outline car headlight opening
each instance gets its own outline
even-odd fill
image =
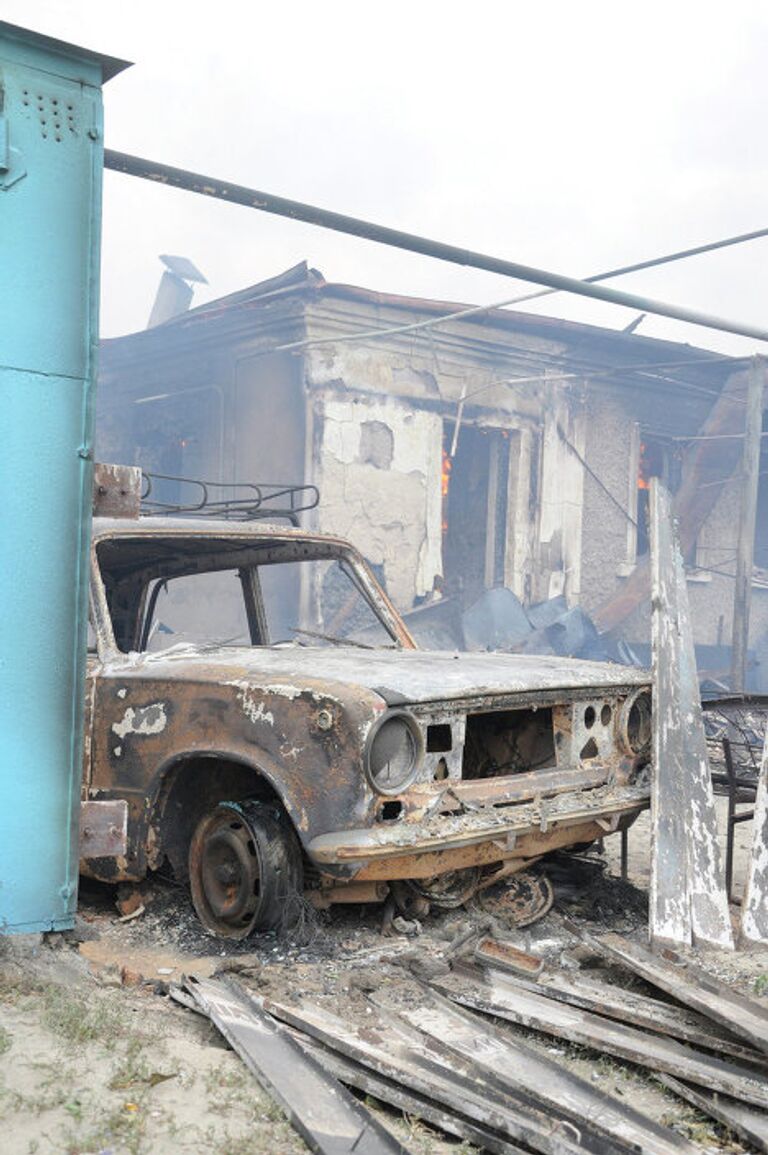
[[[648,753],[650,749],[652,734],[652,696],[649,690],[643,689],[630,696],[624,703],[621,712],[620,731],[622,743],[627,752],[636,756]]]
[[[366,772],[372,786],[378,793],[390,795],[400,793],[413,782],[422,760],[424,747],[421,731],[414,718],[408,713],[399,711],[385,714],[369,735],[365,757]]]

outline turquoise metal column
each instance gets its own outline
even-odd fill
[[[0,539],[0,934],[71,928],[76,909],[91,469],[92,407],[98,327],[97,319],[103,151],[101,85],[126,64],[0,22]]]

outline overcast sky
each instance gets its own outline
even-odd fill
[[[3,0],[2,18],[135,62],[105,87],[106,142],[108,146],[576,277],[768,225],[766,115],[768,5],[757,0],[710,3],[705,0],[540,0],[472,3],[335,0],[273,4],[235,0],[193,4],[176,0]],[[488,304],[524,290],[521,284],[107,172],[105,177],[101,331],[108,337],[144,327],[161,270],[158,253],[190,257],[210,280],[198,303],[273,275],[306,258],[330,280],[449,300]],[[768,245],[768,239],[617,281],[613,285],[768,328]],[[768,351],[768,346],[650,317],[639,331],[737,353]],[[623,328],[635,315],[625,309],[559,295],[537,306],[541,312]]]

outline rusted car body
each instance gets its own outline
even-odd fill
[[[83,802],[104,805],[113,818],[116,852],[89,856],[86,837],[82,870],[102,880],[139,880],[168,861],[178,877],[189,878],[196,907],[208,930],[235,938],[276,923],[290,893],[303,891],[316,903],[381,900],[397,882],[440,904],[490,874],[513,873],[554,848],[590,842],[629,823],[649,801],[650,691],[647,674],[623,667],[549,657],[419,651],[362,557],[344,540],[275,525],[170,519],[96,520],[92,548],[92,652],[89,658]],[[121,806],[126,816],[123,838],[115,815]]]

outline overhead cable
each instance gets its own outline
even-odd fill
[[[421,321],[332,337],[314,338],[293,342],[276,347],[275,351],[292,351],[321,345],[353,342],[374,339],[436,327],[451,321],[459,320],[556,294],[562,290],[547,288],[486,305],[468,307]],[[704,244],[658,257],[649,259],[583,278],[584,283],[595,283],[685,259],[768,236],[768,227]],[[636,318],[630,325],[636,326],[639,322]]]
[[[495,379],[462,396],[461,401],[464,403],[494,387],[542,383],[548,384],[562,381],[583,379],[587,377],[591,380],[602,377],[628,372],[646,373],[650,369],[693,365],[703,363],[723,362],[723,357],[691,359],[687,361],[663,362],[643,364],[634,363],[622,366],[614,366],[591,370],[587,369],[560,373],[545,372],[529,376],[511,376]],[[720,397],[722,393],[688,382],[671,382],[677,385],[703,394]],[[731,401],[743,403],[744,398],[730,397]],[[739,362],[747,359],[740,357]]]
[[[475,268],[554,289],[674,319],[706,328],[768,342],[768,330],[758,326],[727,320],[691,309],[592,283],[424,237],[243,186],[105,148],[104,165],[108,169],[288,218],[315,225],[462,266]]]

